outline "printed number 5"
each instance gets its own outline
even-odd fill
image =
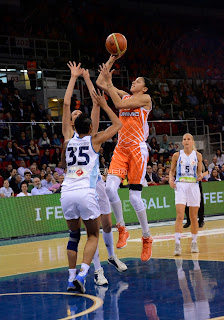
[[[190,166],[186,166],[186,171],[188,174],[190,170],[189,167]]]

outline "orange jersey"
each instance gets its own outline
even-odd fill
[[[121,109],[119,112],[119,118],[121,121],[123,125],[123,127],[119,130],[118,135],[118,145],[124,146],[136,144],[139,144],[146,141],[147,138],[149,133],[149,127],[147,122],[148,116],[151,110],[152,109],[148,110],[143,107],[137,107],[139,108],[131,109]],[[131,99],[133,95],[126,95],[121,99]]]

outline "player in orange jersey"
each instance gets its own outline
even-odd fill
[[[139,76],[133,83],[130,90],[132,95],[125,92],[114,87],[112,81],[112,72],[109,71],[117,57],[111,56],[107,62],[100,67],[100,74],[97,80],[97,85],[111,97],[116,108],[119,109],[119,118],[123,125],[118,134],[118,143],[115,149],[110,166],[106,184],[106,191],[110,201],[116,220],[119,233],[119,239],[117,243],[117,248],[123,248],[127,245],[127,241],[129,234],[125,226],[122,209],[122,205],[118,193],[118,189],[121,181],[127,174],[129,183],[129,199],[135,211],[142,228],[142,238],[143,246],[141,256],[141,261],[146,261],[150,259],[151,255],[152,237],[150,236],[147,218],[146,209],[141,197],[142,185],[146,172],[148,153],[145,141],[147,139],[149,130],[147,120],[149,114],[152,108],[151,99],[148,93],[150,83],[148,79]]]

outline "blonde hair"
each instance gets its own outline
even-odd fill
[[[193,141],[193,150],[197,151],[195,144],[195,141],[193,136],[189,133],[185,133],[183,136],[183,140],[185,136],[188,135],[190,136]]]

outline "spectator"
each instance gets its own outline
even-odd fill
[[[63,162],[59,161],[57,167],[56,166],[55,171],[57,171],[60,177],[60,175],[63,175],[64,171],[64,169],[62,167],[62,163]]]
[[[0,198],[5,198],[14,197],[14,193],[12,189],[9,185],[9,181],[8,180],[4,180],[3,186],[4,187],[0,188]]]
[[[53,193],[46,188],[41,186],[41,183],[39,178],[37,177],[36,176],[33,180],[34,187],[31,192],[31,195],[42,195],[51,194]]]
[[[16,142],[14,142],[13,145],[15,148],[17,152],[17,160],[25,160],[25,161],[30,159],[26,152],[25,153],[25,149],[21,147],[20,148]]]
[[[53,181],[52,177],[50,173],[49,173],[45,175],[45,179],[41,181],[42,188],[43,187],[44,187],[48,189],[53,185]]]
[[[1,163],[6,160],[7,153],[6,152],[1,146],[0,149],[0,163]]]
[[[15,177],[16,173],[17,175],[17,170],[14,168],[13,167],[10,171],[10,175],[8,179],[6,179],[10,182],[13,177]]]
[[[147,185],[149,186],[156,185],[158,183],[158,179],[157,175],[153,172],[152,167],[149,165],[147,165],[146,174],[145,179],[146,177]]]
[[[171,154],[175,153],[176,151],[176,150],[173,145],[168,142],[168,137],[166,133],[164,136],[163,134],[163,139],[160,143],[160,151],[158,152],[163,153],[164,153],[164,156],[167,157]]]
[[[163,169],[159,167],[158,166],[157,173],[158,183],[161,184],[162,184],[162,180],[164,176],[163,173]]]
[[[18,122],[22,122],[25,121],[26,113],[25,115],[24,105],[22,100],[20,100],[18,106],[18,108],[16,112],[16,118]]]
[[[50,173],[53,178],[53,174],[50,166],[47,166],[45,169],[46,173]]]
[[[35,161],[39,160],[39,152],[40,154],[37,144],[36,145],[33,139],[32,140],[31,139],[27,150],[28,152],[28,154],[30,158],[31,163],[33,163]]]
[[[25,171],[24,175],[24,179],[23,182],[24,180],[27,184],[28,188],[28,192],[32,192],[31,191],[33,187],[32,179],[30,171]]]
[[[159,153],[160,147],[158,143],[157,142],[156,138],[154,137],[153,136],[149,144],[149,146],[151,147],[151,151],[154,155],[154,153]]]
[[[161,154],[160,153],[158,160],[158,164],[161,163],[163,168],[164,166],[165,168],[164,156]]]
[[[40,173],[39,177],[41,182],[45,179],[46,174],[45,170],[41,170]]]
[[[10,180],[9,184],[12,189],[13,189],[14,193],[14,194],[18,194],[20,191],[21,181],[22,179],[20,175],[18,174],[17,174]]]
[[[7,155],[6,157],[6,161],[15,161],[17,158],[17,152],[16,148],[12,145],[12,141],[8,141],[7,146],[6,144],[5,150]]]
[[[33,178],[39,174],[40,172],[38,169],[36,164],[34,162],[30,167],[31,174],[31,178]]]
[[[1,139],[5,138],[3,139],[9,138],[6,136],[8,133],[8,127],[5,122],[4,118],[4,114],[3,111],[0,110],[0,139]]]
[[[215,169],[213,169],[211,173],[211,175],[209,179],[208,178],[209,183],[211,181],[221,181],[221,179],[219,177],[218,171]]]
[[[20,135],[20,138],[18,140],[18,144],[23,148],[27,148],[29,145],[29,140],[26,136],[24,131],[22,131]]]
[[[29,171],[31,174],[31,172],[26,166],[26,164],[24,160],[21,160],[20,163],[18,170],[17,168],[17,173],[22,177],[20,178],[24,178],[24,175],[25,171]]]
[[[3,187],[4,179],[1,174],[0,176],[0,188]]]
[[[47,148],[44,152],[43,156],[41,158],[41,162],[40,160],[41,165],[46,164],[48,166],[49,163],[51,163],[50,154],[49,148],[48,150]]]
[[[47,135],[47,133],[48,132],[44,131],[41,138],[39,140],[39,144],[38,142],[39,147],[43,148],[45,149],[50,148],[50,140]]]
[[[49,190],[55,193],[57,192],[61,192],[61,184],[62,184],[64,180],[64,176],[63,175],[59,175],[58,182],[59,183],[56,183],[49,188]]]
[[[161,181],[161,185],[169,184],[169,174],[165,174],[162,179]]]
[[[211,175],[211,173],[212,169],[216,166],[214,165],[217,165],[217,158],[215,155],[212,159],[212,163],[210,165],[209,163],[208,170]]]
[[[163,110],[158,106],[160,105],[156,105],[154,109],[153,110],[153,115],[155,119],[164,119],[165,114],[164,114]]]
[[[21,184],[21,192],[19,194],[18,193],[16,197],[18,197],[31,196],[31,193],[28,193],[28,186],[26,182],[24,180]]]
[[[52,163],[56,164],[57,167],[58,165],[58,164],[61,160],[61,151],[57,146],[52,157]]]
[[[219,148],[218,150],[217,148],[216,152],[217,162],[217,166],[218,164],[220,168],[224,163],[224,155]]]
[[[52,143],[52,147],[57,148],[62,148],[62,144],[56,133],[54,133]]]
[[[223,180],[224,180],[224,164],[223,164],[220,171],[220,179]]]
[[[54,181],[58,183],[59,181],[59,175],[57,171],[54,171],[53,174]]]
[[[12,164],[8,164],[6,168],[5,167],[4,175],[5,179],[8,179],[10,176],[10,172],[13,168]]]
[[[152,172],[156,174],[157,176],[157,171],[158,167],[156,162],[155,161],[152,165]]]
[[[37,118],[39,121],[42,120],[46,120],[46,112],[45,112],[43,104],[39,104],[39,109],[37,113],[35,114],[37,114]]]
[[[102,173],[103,173],[105,169],[106,168],[107,168],[105,161],[105,158],[103,157],[101,157],[99,166],[101,174]]]
[[[190,95],[188,97],[189,100],[192,107],[193,106],[200,104],[199,103],[198,99],[195,95],[194,91],[192,91]]]

